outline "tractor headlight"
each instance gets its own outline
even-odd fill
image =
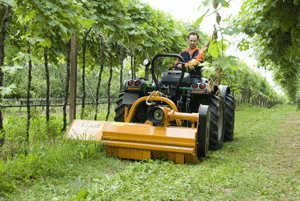
[[[143,65],[146,66],[150,64],[150,60],[149,59],[145,59],[143,62]]]

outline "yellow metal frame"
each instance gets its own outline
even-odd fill
[[[129,123],[131,122],[134,115],[137,107],[141,102],[149,100],[152,101],[162,101],[166,103],[171,107],[173,111],[178,112],[178,109],[176,105],[169,99],[161,96],[159,91],[154,91],[148,96],[146,96],[142,97],[135,101],[130,110],[129,115],[128,113],[128,109],[126,106],[125,111],[124,118],[124,122]]]
[[[127,106],[125,109],[124,120],[125,123],[131,123],[133,117],[135,113],[136,109],[141,102],[150,100],[151,101],[161,101],[167,103],[171,108],[172,109],[165,107],[160,107],[164,112],[165,113],[165,117],[162,122],[165,127],[170,126],[170,121],[171,121],[175,120],[178,126],[181,126],[181,120],[188,120],[192,122],[192,128],[195,128],[195,124],[198,120],[198,113],[191,113],[193,114],[187,113],[179,113],[178,110],[177,106],[169,99],[161,96],[159,91],[154,91],[149,95],[151,96],[147,96],[140,98],[134,102],[128,115],[128,110]],[[152,125],[154,124],[150,121],[148,119],[145,123],[145,124]]]
[[[169,160],[172,160],[177,163],[185,163],[186,161],[195,162],[199,162],[197,155],[197,130],[195,127],[194,123],[198,122],[199,114],[197,113],[179,113],[176,105],[169,99],[161,96],[159,91],[154,91],[148,96],[140,98],[133,104],[128,115],[128,108],[125,108],[125,122],[108,122],[100,121],[74,120],[65,137],[84,140],[92,139],[98,141],[103,142],[106,147],[107,153],[111,156],[116,156],[122,158],[139,160],[150,159],[151,157],[158,158],[165,158]],[[161,101],[167,103],[171,108],[158,106],[164,113],[164,118],[161,122],[163,126],[153,126],[152,122],[148,120],[143,124],[131,123],[133,117],[137,107],[142,101],[146,101],[147,105],[149,100],[152,101]],[[181,127],[181,120],[188,120],[193,122],[192,128]],[[177,123],[177,127],[170,126],[170,122],[175,120]]]

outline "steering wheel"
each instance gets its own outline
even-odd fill
[[[155,71],[155,60],[160,57],[175,57],[182,61],[184,61],[183,57],[177,54],[163,53],[165,54],[159,54],[155,55],[153,59],[152,60],[151,67],[151,71],[153,79],[156,85],[156,90],[160,90],[158,82],[158,79],[156,78]],[[179,80],[177,84],[174,92],[171,96],[171,97],[175,97],[177,95],[179,88],[179,87],[182,82],[184,75],[184,74],[186,70],[185,65],[186,64],[182,63],[181,75]]]
[[[145,80],[146,82],[146,78],[144,77],[139,77],[140,80]]]

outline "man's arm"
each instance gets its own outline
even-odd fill
[[[200,62],[203,60],[204,56],[204,51],[203,53],[200,49],[199,52],[195,59]]]
[[[174,66],[178,68],[182,68],[182,64],[178,64],[179,59],[178,58],[175,62],[175,65]]]
[[[182,68],[182,64],[178,64],[179,58],[175,61],[174,66],[178,68]],[[184,51],[180,52],[180,54],[178,55],[182,56],[182,52]],[[183,61],[182,60],[182,62],[183,62]]]
[[[201,62],[203,60],[204,54],[200,49],[199,52],[197,56],[195,57],[196,58],[191,60],[186,64],[189,66],[194,66],[195,61],[196,59],[196,62],[197,64]]]

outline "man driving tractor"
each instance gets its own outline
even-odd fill
[[[190,31],[188,35],[188,43],[189,45],[185,50],[181,51],[180,56],[182,56],[184,60],[185,61],[179,61],[185,63],[186,63],[186,67],[189,68],[190,78],[190,84],[199,83],[201,82],[201,71],[200,67],[197,67],[197,63],[198,64],[203,61],[204,54],[197,46],[197,45],[199,41],[199,36],[196,31]],[[182,64],[178,63],[178,58],[177,61],[175,63],[175,68],[179,68],[180,69],[182,68]]]

